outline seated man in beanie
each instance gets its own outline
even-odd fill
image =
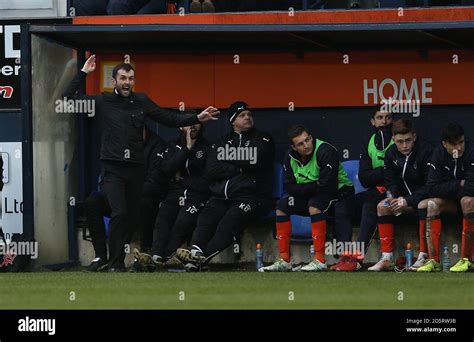
[[[207,159],[207,169],[206,176],[210,185],[211,197],[200,214],[191,241],[191,247],[178,249],[176,256],[186,267],[187,271],[199,271],[202,265],[207,263],[215,256],[232,244],[237,236],[252,222],[271,208],[272,199],[274,150],[274,143],[270,134],[259,131],[255,128],[252,112],[245,102],[236,102],[230,106],[228,113],[229,120],[232,126],[232,131],[221,139],[218,143],[214,144]]]

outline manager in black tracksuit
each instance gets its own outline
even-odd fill
[[[135,75],[133,67],[129,64],[119,64],[114,68],[112,82],[114,86],[114,91],[96,96],[79,96],[75,95],[88,74],[96,69],[95,57],[93,54],[86,62],[82,70],[72,81],[63,96],[70,99],[94,101],[95,111],[101,121],[102,133],[102,143],[100,156],[104,178],[104,190],[112,210],[109,237],[109,272],[124,271],[125,246],[129,241],[136,225],[145,170],[144,165],[143,133],[144,121],[146,117],[164,125],[176,127],[193,125],[197,123],[214,119],[219,112],[213,107],[208,108],[197,116],[193,114],[176,115],[159,107],[143,93],[134,93]]]
[[[229,109],[229,120],[233,127],[232,132],[224,137],[211,148],[207,163],[207,178],[209,179],[212,195],[199,216],[192,240],[190,249],[178,249],[177,257],[186,264],[190,270],[199,269],[199,264],[206,262],[232,244],[235,238],[239,236],[249,223],[271,208],[271,201],[273,189],[273,179],[274,145],[271,135],[260,131],[255,128],[252,114],[247,104],[243,102],[235,102]]]
[[[166,142],[152,131],[148,129],[146,131],[146,140],[144,149],[145,153],[145,162],[146,172],[145,179],[142,190],[142,195],[140,205],[140,217],[139,221],[140,247],[143,251],[151,249],[153,234],[153,228],[160,203],[166,195],[169,181],[167,177],[163,172],[161,163],[163,154],[167,147]],[[102,270],[108,266],[106,230],[103,219],[104,216],[110,217],[111,209],[106,196],[105,192],[102,188],[103,182],[101,182],[99,192],[93,191],[85,201],[84,206],[87,222],[93,246],[95,253],[95,257],[90,264],[84,270],[88,272],[96,272]]]
[[[148,252],[136,253],[137,259],[144,265],[161,265],[168,260],[185,241],[190,239],[196,224],[199,213],[209,197],[209,184],[204,177],[205,173],[206,159],[210,145],[203,136],[203,129],[201,125],[195,125],[190,127],[184,127],[178,140],[170,144],[163,155],[162,168],[166,180],[170,182],[168,194],[162,203],[156,220],[153,237],[153,249]]]

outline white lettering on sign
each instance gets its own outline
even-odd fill
[[[371,80],[363,80],[364,104],[379,104],[389,99],[408,100],[418,100],[423,104],[432,103],[432,99],[431,95],[432,91],[432,78],[427,78],[417,79],[415,78],[407,80],[405,79],[395,80],[388,78],[379,81],[375,79]]]
[[[8,25],[4,26],[0,25],[0,34],[2,34],[3,32],[4,38],[4,44],[5,58],[19,58],[21,57],[20,50],[15,50],[14,47],[14,34],[19,34],[21,29],[20,30],[20,25]]]

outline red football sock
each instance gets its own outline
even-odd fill
[[[394,224],[392,223],[378,223],[378,225],[381,247],[381,252],[386,253],[392,253],[394,249]]]
[[[290,250],[291,226],[291,221],[287,216],[279,216],[278,215],[276,224],[277,236],[279,249],[280,257],[287,262],[289,262],[291,258]],[[278,221],[283,219],[286,217],[287,221]]]
[[[419,222],[419,232],[420,248],[420,252],[425,253],[427,253],[426,238],[425,234],[425,230],[426,220],[424,219],[420,219]]]
[[[312,229],[313,244],[315,253],[315,259],[318,259],[320,262],[325,263],[325,252],[324,250],[326,238],[326,221],[325,219],[319,220],[311,223]]]
[[[462,258],[466,258],[471,259],[472,255],[472,251],[473,243],[472,244],[473,235],[474,219],[465,217],[463,220],[462,242],[461,252]]]
[[[433,255],[429,256],[429,258],[431,258],[437,261],[438,263],[440,260],[439,256],[440,248],[440,238],[442,227],[442,222],[440,218],[436,218],[431,220],[431,241],[433,248]]]

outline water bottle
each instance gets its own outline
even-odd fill
[[[256,267],[257,271],[264,266],[263,263],[263,253],[262,246],[259,242],[256,246]]]
[[[386,190],[386,198],[387,198],[384,203],[384,206],[388,206],[387,207],[391,205],[391,201],[394,197],[390,190]],[[401,215],[401,211],[397,211],[393,213],[395,214],[393,215],[397,216]]]
[[[390,200],[393,199],[393,195],[390,190],[386,190],[386,199],[384,203],[384,206],[390,206],[391,203]]]
[[[449,272],[450,266],[451,268],[451,263],[449,255],[449,251],[447,246],[444,246],[443,250],[443,254],[442,261],[443,272]]]
[[[405,267],[408,268],[412,266],[413,256],[413,250],[411,249],[411,245],[412,244],[408,243],[405,251],[405,255],[406,263]]]

